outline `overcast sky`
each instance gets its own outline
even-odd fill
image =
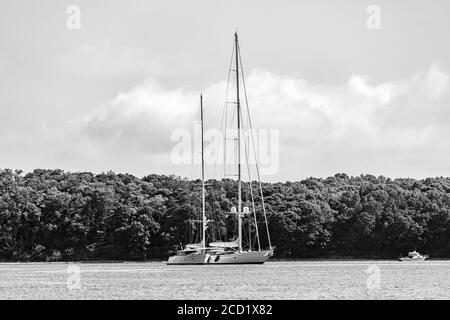
[[[151,173],[175,174],[188,177],[193,173],[189,166],[171,162],[172,132],[180,128],[192,129],[192,123],[198,115],[198,93],[204,92],[208,125],[212,127],[223,106],[224,91],[234,32],[238,28],[247,80],[247,89],[255,127],[280,130],[279,171],[263,178],[272,181],[296,180],[311,176],[323,177],[343,172],[353,175],[364,173],[394,177],[450,176],[450,44],[448,37],[450,26],[450,4],[448,0],[385,1],[339,0],[299,1],[226,0],[185,1],[51,0],[0,0],[0,168],[31,170],[35,168],[59,168],[67,170],[100,172],[110,170],[142,176]],[[73,4],[81,9],[81,29],[67,29],[68,6]],[[377,5],[381,11],[380,29],[369,29],[367,7]]]

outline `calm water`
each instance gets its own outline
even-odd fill
[[[0,299],[190,299],[439,299],[450,299],[450,261],[429,261],[413,263],[404,263],[392,261],[297,261],[295,262],[269,262],[263,265],[197,266],[169,266],[161,262],[137,263],[82,263],[78,264],[56,263],[8,263],[0,264]]]

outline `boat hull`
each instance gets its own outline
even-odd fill
[[[410,258],[404,257],[406,258],[399,258],[398,260],[402,262],[407,262],[424,261],[428,258],[427,257],[417,258]]]
[[[209,257],[209,254],[201,253],[195,253],[197,254],[179,255],[169,257],[167,264],[170,265],[201,265],[205,264]]]
[[[184,265],[225,264],[262,264],[266,262],[273,254],[273,250],[266,250],[262,251],[253,251],[235,252],[227,253],[229,252],[211,253],[199,253],[184,255],[178,255],[169,257],[167,264],[170,265]]]
[[[266,262],[273,254],[273,250],[265,250],[263,251],[237,252],[230,253],[216,254],[211,254],[207,262],[209,264],[262,264]]]

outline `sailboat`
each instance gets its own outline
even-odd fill
[[[202,239],[201,243],[194,244],[190,244],[186,245],[184,249],[178,251],[176,255],[169,257],[167,264],[206,264],[210,257],[209,252],[209,248],[206,248],[206,232],[207,224],[205,208],[205,196],[206,192],[205,187],[205,176],[204,153],[204,131],[203,108],[203,97],[204,96],[200,95],[200,103],[201,125],[201,162],[202,170],[201,168],[202,184]]]
[[[203,96],[200,94],[201,128],[202,190],[202,238],[201,243],[186,245],[184,249],[178,251],[176,255],[169,257],[167,264],[262,264],[268,260],[273,255],[274,249],[271,244],[265,209],[261,184],[259,177],[259,169],[257,169],[258,175],[260,195],[262,202],[262,209],[264,216],[269,247],[268,249],[261,249],[260,243],[251,181],[249,181],[251,193],[258,245],[257,250],[252,250],[251,240],[246,251],[243,247],[243,217],[251,215],[248,206],[243,206],[242,193],[241,151],[242,137],[242,129],[240,91],[240,79],[243,83],[243,71],[240,65],[241,60],[239,49],[238,34],[234,33],[234,46],[235,68],[228,71],[235,71],[236,79],[236,100],[232,103],[236,105],[237,125],[237,182],[238,186],[237,203],[237,207],[232,207],[230,213],[237,216],[238,232],[237,239],[230,241],[220,241],[210,242],[207,246],[206,239],[206,231],[208,222],[205,210],[205,175],[204,152],[204,130],[203,107]],[[239,78],[241,71],[242,79]],[[243,87],[245,91],[245,83]],[[243,150],[247,153],[247,149]]]

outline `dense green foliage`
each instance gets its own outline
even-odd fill
[[[26,174],[19,171],[0,170],[0,260],[48,260],[150,259],[166,257],[188,241],[188,220],[196,217],[195,203],[199,203],[201,186],[200,181],[191,181],[173,176],[150,175],[140,179],[128,174],[105,173],[96,175],[89,173],[70,173],[59,170],[39,170]],[[394,257],[411,250],[413,245],[417,245],[419,250],[435,257],[450,257],[450,178],[406,179],[392,179],[367,175],[356,177],[338,174],[325,179],[310,178],[299,182],[263,183],[263,188],[272,242],[276,247],[276,256],[298,258],[332,256],[375,257]],[[216,222],[209,230],[226,237],[232,237],[235,230],[234,216],[226,214],[236,202],[236,183],[231,180],[213,181],[208,182],[207,211],[214,214]],[[265,225],[261,224],[260,232],[262,244],[267,247],[267,239],[263,237]],[[244,202],[250,199],[249,190],[244,190]]]

